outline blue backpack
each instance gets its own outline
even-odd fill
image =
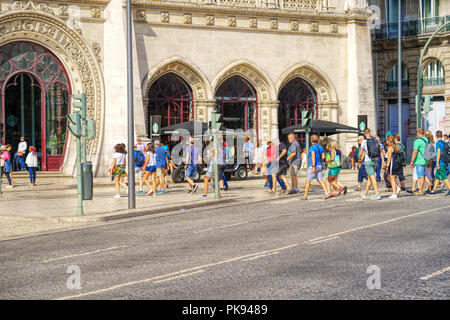
[[[137,150],[135,150],[134,157],[136,166],[138,167],[142,167],[144,165],[145,161],[145,155],[141,152]]]

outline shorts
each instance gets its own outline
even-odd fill
[[[358,183],[362,183],[364,179],[368,180],[368,176],[366,170],[365,171],[365,166],[363,163],[360,168],[358,170],[358,180],[357,178]]]
[[[156,168],[156,178],[161,177],[159,176],[164,176],[165,174],[165,168]]]
[[[378,163],[378,159],[371,159],[369,160],[365,160],[364,164],[365,166],[366,171],[368,176],[372,176],[376,175],[376,170]]]
[[[420,179],[418,178],[423,178],[425,175],[425,165],[417,165],[415,166],[416,170],[417,178]]]
[[[143,175],[143,171],[142,167],[135,167],[134,169],[135,171],[135,175],[139,177],[142,177]]]
[[[388,168],[388,174],[391,175],[395,176],[399,176],[402,171],[403,171],[402,168],[404,167],[400,167],[395,170],[394,171],[393,167],[391,163]]]
[[[261,170],[261,174],[264,175],[268,175],[268,172],[267,165],[265,162],[263,165],[262,163]]]
[[[185,171],[185,178],[193,178],[196,171],[197,167],[196,165],[187,165],[187,167]]]
[[[290,175],[292,176],[296,176],[300,170],[300,166],[298,165],[291,165],[290,168]]]
[[[335,176],[336,176],[340,173],[341,169],[341,167],[337,167],[339,168],[329,168],[328,175]]]
[[[440,169],[436,171],[435,176],[436,179],[441,181],[446,180],[448,176],[447,171],[448,166],[445,164],[441,162],[440,165]]]
[[[312,167],[309,167],[307,170],[307,175],[306,180],[309,181],[313,180],[314,179],[318,180],[322,180],[322,168],[321,166],[317,166],[315,169],[315,173],[312,172]]]
[[[151,173],[156,172],[156,166],[147,166],[146,168],[146,172],[147,172]]]
[[[112,175],[115,176],[124,177],[126,176],[125,167],[124,165],[115,165],[113,169]]]

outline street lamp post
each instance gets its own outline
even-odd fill
[[[402,34],[402,30],[401,28],[402,24],[401,20],[402,16],[401,8],[401,4],[402,0],[398,1],[399,6],[398,11],[398,73],[397,77],[398,83],[398,132],[401,140],[402,138],[402,84],[402,45],[401,40]]]
[[[422,127],[421,122],[421,107],[422,91],[421,93],[422,85],[422,65],[423,59],[426,53],[427,53],[428,47],[431,42],[431,41],[436,35],[438,33],[444,29],[446,27],[450,25],[450,21],[449,21],[437,29],[431,36],[426,43],[422,52],[420,58],[418,66],[418,72],[417,89],[416,110],[416,118],[417,126],[416,124],[417,129],[418,129]]]
[[[127,41],[127,88],[128,114],[127,112],[128,122],[128,209],[132,209],[136,208],[135,185],[134,162],[134,116],[133,93],[133,75],[132,52],[132,23],[131,4],[131,0],[126,0],[126,19]]]

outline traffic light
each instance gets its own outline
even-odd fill
[[[86,100],[86,94],[84,93],[80,93],[82,94],[72,94],[72,98],[73,100],[72,105],[74,109],[77,109],[81,111],[81,116],[83,120],[86,120],[87,113]]]
[[[87,130],[87,139],[94,139],[96,134],[96,123],[94,119],[88,119],[86,124]]]
[[[422,109],[424,114],[428,114],[429,113],[433,110],[431,106],[431,102],[432,96],[428,95],[425,95],[424,98],[423,109]]]
[[[302,127],[307,128],[311,128],[312,126],[312,112],[310,111],[302,111]]]
[[[79,112],[75,112],[67,115],[67,118],[71,124],[70,123],[68,127],[70,132],[77,137],[80,137],[81,135],[81,116]]]
[[[213,112],[211,114],[211,126],[210,126],[212,130],[219,130],[219,131],[223,130],[223,125],[222,120],[223,122],[223,117],[221,113]]]

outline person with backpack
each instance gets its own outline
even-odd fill
[[[137,176],[139,181],[139,192],[138,190],[137,194],[142,195],[143,193],[143,182],[144,184],[143,177],[145,168],[144,167],[145,162],[146,158],[144,154],[144,153],[137,149],[137,145],[135,145],[134,150],[134,166],[135,176]]]
[[[398,147],[400,152],[400,156],[401,166],[399,170],[398,169],[397,177],[399,178],[401,191],[406,191],[406,179],[404,175],[403,169],[406,165],[406,150],[405,146],[401,143],[401,139],[399,134],[395,134],[393,137],[395,142]]]
[[[371,200],[380,200],[381,198],[379,193],[378,188],[376,177],[376,169],[378,165],[378,159],[381,157],[382,162],[381,167],[384,167],[384,156],[382,155],[380,143],[374,138],[371,135],[370,129],[366,128],[364,132],[365,139],[361,142],[361,151],[360,156],[358,162],[359,167],[364,160],[366,171],[369,178],[365,191],[361,193],[361,197],[366,200],[369,191],[372,185],[376,194],[372,196]]]
[[[433,195],[437,193],[437,189],[440,182],[444,182],[449,190],[447,195],[450,195],[450,183],[448,180],[448,176],[447,169],[449,165],[450,161],[450,142],[446,142],[442,139],[443,137],[442,131],[436,131],[436,137],[438,140],[436,143],[436,166],[437,170],[435,176],[434,186],[429,195]]]
[[[388,198],[393,199],[397,199],[401,189],[396,183],[396,178],[397,178],[402,167],[401,151],[396,142],[394,136],[390,135],[392,136],[387,137],[386,143],[387,151],[387,163],[386,172],[388,176],[390,183],[392,187],[392,195]]]
[[[425,168],[428,164],[430,145],[429,141],[427,137],[424,136],[425,132],[423,128],[419,128],[416,134],[418,138],[414,141],[413,148],[413,152],[410,165],[412,169],[414,166],[416,169],[417,178],[419,186],[419,191],[414,192],[413,194],[418,196],[419,195],[423,195],[423,190],[425,179]]]
[[[337,144],[335,141],[330,141],[327,145],[327,149],[328,151],[326,155],[326,162],[328,166],[328,183],[333,187],[333,191],[332,197],[338,197],[344,190],[344,194],[346,193],[347,187],[340,185],[337,180],[342,167],[341,158],[341,153]]]
[[[355,152],[355,162],[357,166],[358,170],[358,175],[357,180],[358,184],[356,188],[355,187],[355,191],[361,191],[361,187],[362,183],[365,180],[363,179],[368,180],[368,177],[363,160],[361,164],[358,164],[359,157],[361,153],[361,145],[364,138],[363,136],[359,136],[357,140],[358,142],[358,146]]]

